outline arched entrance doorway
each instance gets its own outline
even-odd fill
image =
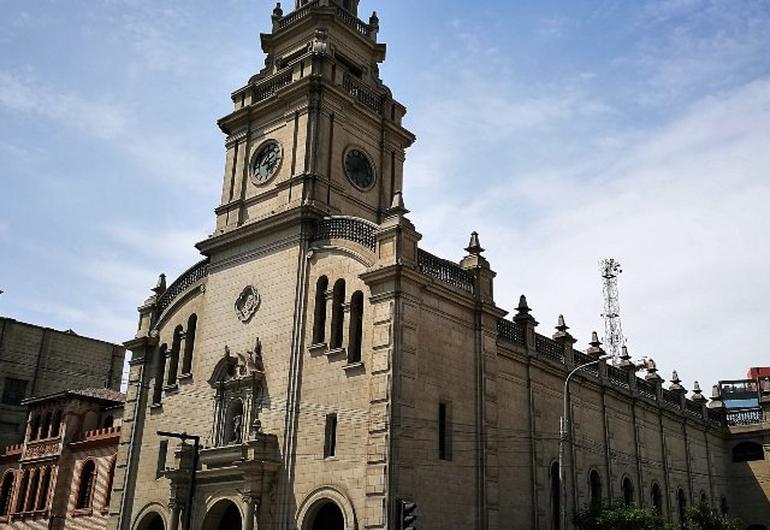
[[[137,527],[137,530],[165,530],[165,524],[162,517],[156,512],[150,512],[144,516]]]
[[[331,501],[327,501],[320,504],[312,518],[312,523],[307,528],[307,530],[345,530],[344,517],[342,511],[337,504]]]
[[[240,530],[242,527],[242,520],[241,513],[237,506],[232,501],[226,500],[220,500],[210,509],[205,518],[202,526],[202,530]]]

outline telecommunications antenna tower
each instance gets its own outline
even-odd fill
[[[621,264],[613,258],[604,259],[599,262],[600,270],[603,280],[604,311],[602,315],[605,321],[604,347],[608,354],[612,355],[615,360],[619,359],[621,354],[621,349],[625,344],[625,339],[623,335],[621,323],[618,284],[618,276],[622,273]]]

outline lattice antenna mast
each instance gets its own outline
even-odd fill
[[[618,360],[621,354],[621,349],[625,344],[625,339],[623,335],[620,314],[620,309],[618,283],[618,276],[622,273],[621,264],[614,259],[604,259],[599,262],[600,270],[603,280],[604,311],[602,315],[605,321],[604,347],[606,352],[612,355],[614,359]]]

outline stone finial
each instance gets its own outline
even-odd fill
[[[280,21],[283,16],[283,11],[280,2],[277,2],[272,14],[272,28],[273,32],[277,31],[280,27]]]
[[[719,385],[712,385],[712,392],[711,396],[710,401],[707,406],[711,409],[717,409],[724,408],[724,404],[722,399],[721,390]]]
[[[468,247],[465,249],[469,254],[474,255],[479,255],[484,252],[485,249],[481,247],[478,233],[475,231],[471,234]]]
[[[574,344],[576,341],[567,330],[571,329],[566,324],[565,319],[563,315],[559,315],[557,321],[557,325],[555,326],[556,332],[553,336],[554,340],[570,340]]]
[[[669,388],[670,391],[682,394],[686,393],[687,391],[681,384],[681,379],[680,379],[676,370],[672,371],[671,385]]]
[[[516,316],[515,314],[512,321],[520,323],[525,322],[531,322],[535,327],[538,324],[530,313],[532,311],[527,302],[526,296],[522,294],[519,299],[519,303],[516,309]]]
[[[708,400],[703,395],[702,390],[698,381],[695,381],[694,383],[692,400],[696,402],[702,403]]]
[[[623,345],[621,349],[621,354],[619,358],[619,366],[624,369],[635,370],[635,366],[629,353],[627,346]]]
[[[603,350],[601,341],[599,340],[598,333],[593,330],[591,340],[589,343],[590,347],[586,349],[586,354],[595,358],[598,358],[605,354],[605,351]]]
[[[166,275],[161,273],[158,278],[156,285],[152,290],[154,292],[159,296],[167,290]]]
[[[655,360],[651,358],[646,361],[646,371],[645,380],[651,383],[656,384],[662,382],[662,379],[658,372],[657,366]]]
[[[392,215],[400,215],[398,216],[406,215],[410,211],[405,207],[402,190],[395,190],[390,207],[388,213]]]
[[[369,23],[370,26],[379,26],[379,18],[376,11],[373,11],[372,15],[370,16]]]

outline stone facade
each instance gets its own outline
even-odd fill
[[[106,387],[119,390],[125,355],[125,347],[103,341],[80,336],[70,331],[60,331],[21,322],[8,318],[0,317],[0,400],[0,447],[21,442],[24,437],[24,427],[28,412],[21,402],[25,398],[50,394],[76,388]]]
[[[124,395],[109,389],[88,389],[66,392],[25,400],[24,404],[30,408],[23,442],[0,449],[0,530],[85,530],[97,530],[106,528],[118,442]]]
[[[214,234],[197,245],[205,258],[168,286],[162,275],[151,297],[141,306],[138,332],[126,345],[133,355],[111,507],[110,529],[132,530],[192,528],[297,529],[396,529],[402,500],[418,503],[420,529],[486,528],[559,529],[558,462],[562,385],[569,370],[602,355],[598,339],[586,353],[573,350],[574,341],[561,319],[552,338],[540,334],[523,296],[512,320],[495,300],[493,272],[474,233],[459,264],[439,258],[419,247],[420,235],[408,219],[401,192],[405,152],[415,137],[401,125],[405,111],[378,77],[378,64],[385,59],[385,46],[377,42],[379,23],[375,13],[367,23],[357,18],[357,1],[299,1],[292,14],[275,7],[272,33],[261,36],[267,66],[232,96],[235,111],[218,122],[226,137],[225,174]],[[755,512],[748,511],[731,456],[735,441],[720,408],[707,408],[699,391],[689,400],[677,379],[666,389],[651,362],[643,380],[627,358],[620,368],[601,361],[575,378],[571,400],[573,441],[566,457],[567,511],[616,498],[657,507],[669,520],[677,521],[682,505],[705,501],[746,516],[748,525],[770,521],[766,492],[756,488]],[[740,473],[761,477],[769,471],[765,454]],[[767,444],[764,416],[748,437]],[[191,436],[199,436],[201,449],[196,453]]]

